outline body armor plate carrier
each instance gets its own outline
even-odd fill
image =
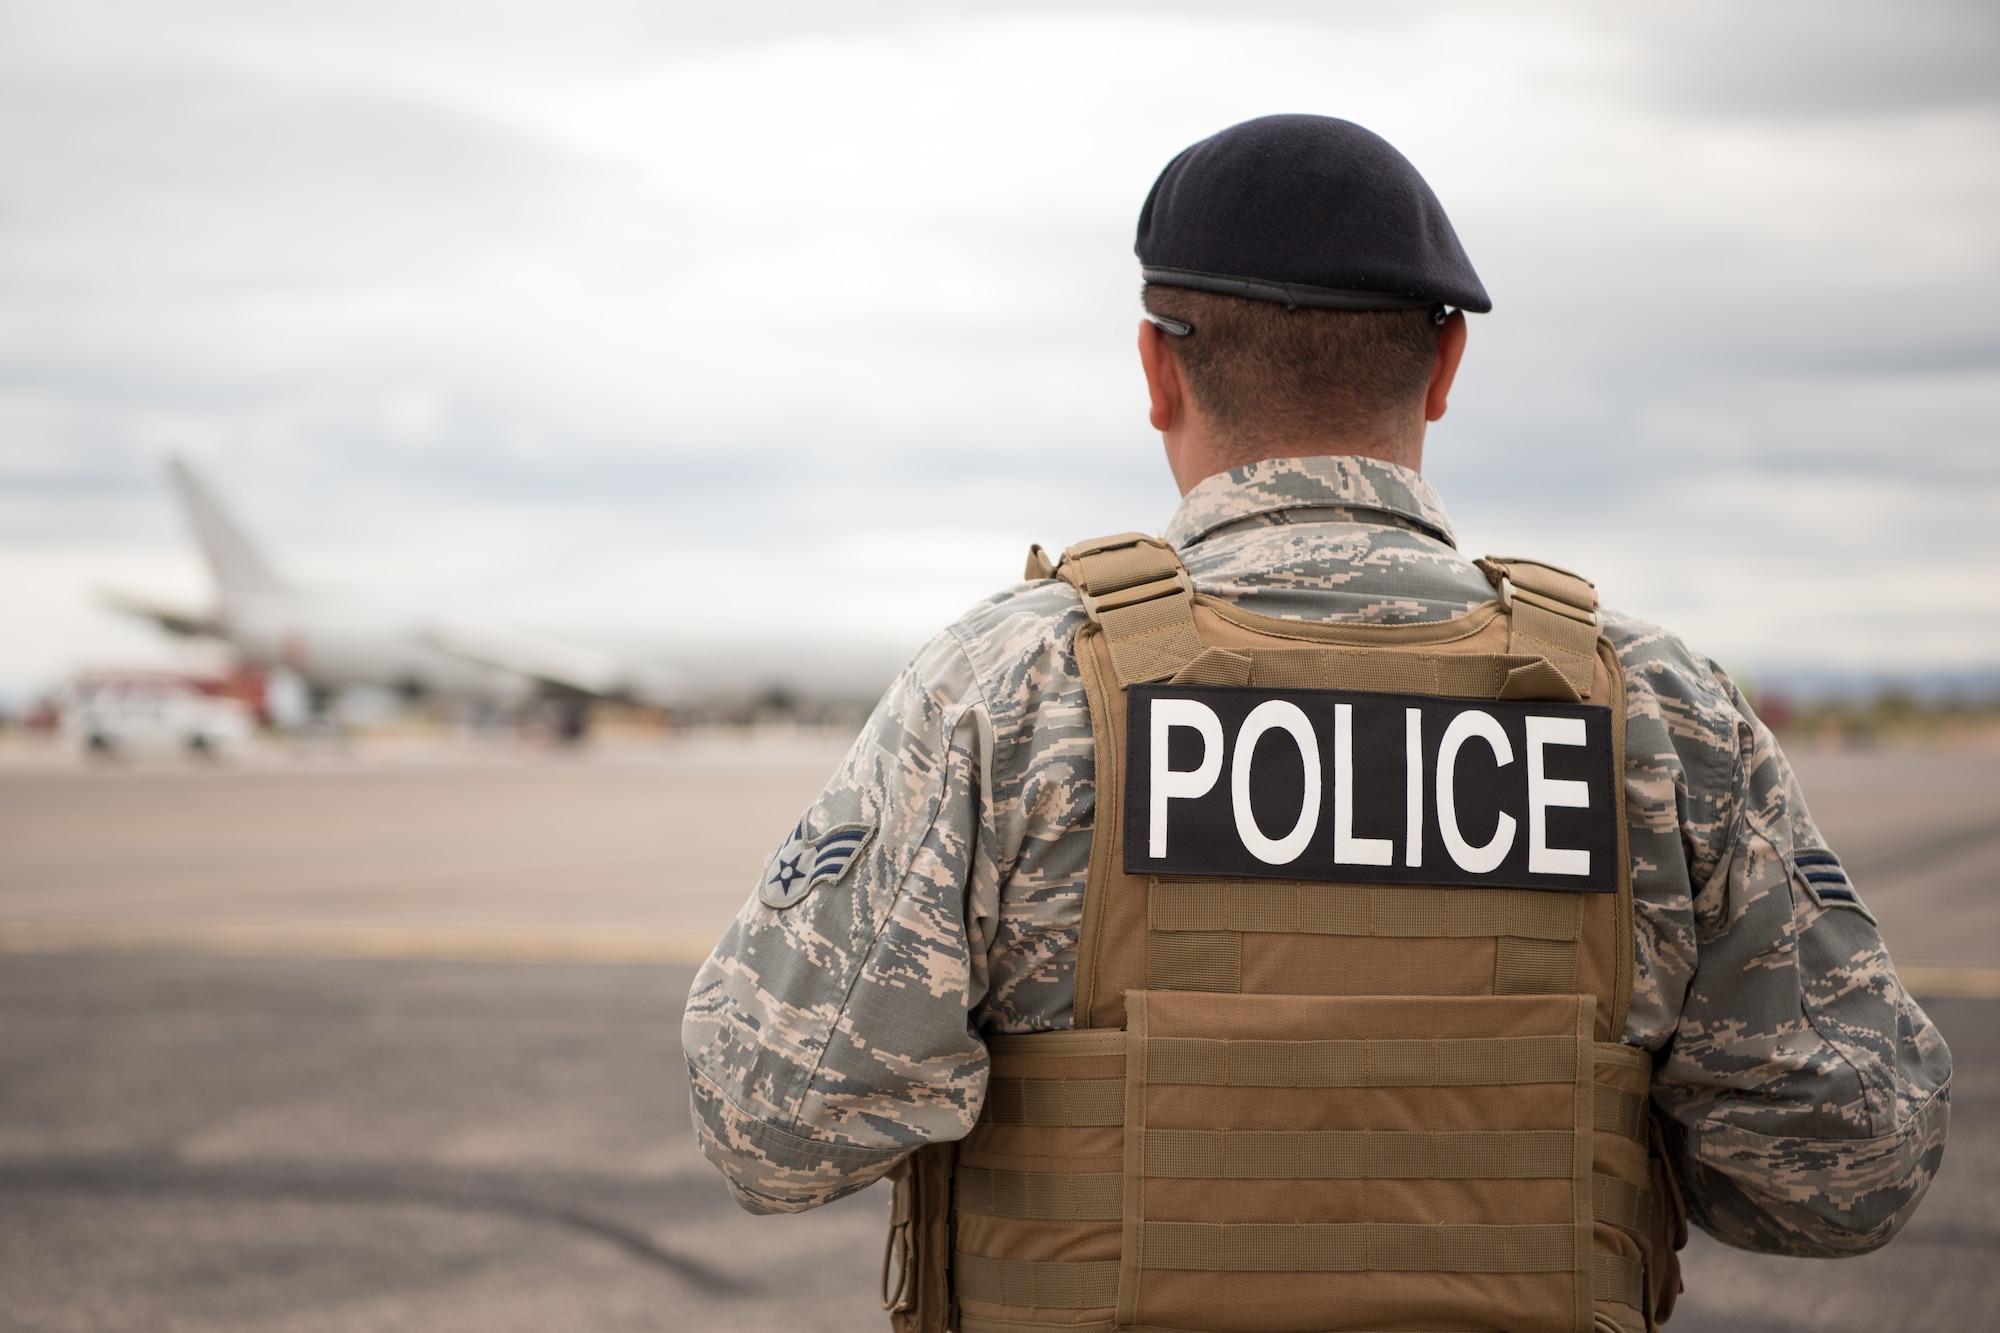
[[[1533,561],[1481,560],[1497,597],[1455,620],[1391,626],[1262,618],[1196,592],[1171,547],[1130,533],[1073,546],[1053,572],[1078,587],[1091,618],[1075,645],[1093,714],[1097,816],[1076,969],[1074,1030],[987,1037],[993,1063],[982,1116],[963,1142],[922,1148],[898,1168],[891,1242],[895,1289],[884,1294],[899,1333],[1111,1333],[1387,1333],[1392,1330],[1593,1333],[1655,1329],[1676,1294],[1685,1220],[1649,1108],[1650,1056],[1620,1044],[1632,987],[1634,932],[1623,792],[1624,682],[1587,580]],[[1594,716],[1607,744],[1616,885],[1601,861],[1598,892],[1478,884],[1421,869],[1416,851],[1367,878],[1279,867],[1233,877],[1129,871],[1132,686],[1146,684],[1405,696],[1497,712],[1517,700]],[[1205,775],[1225,803],[1234,778],[1241,827],[1247,777]],[[1411,707],[1408,767],[1419,767],[1419,707]],[[1510,750],[1493,722],[1489,767]],[[1183,761],[1166,774],[1198,787]],[[1036,548],[1029,577],[1052,572]]]

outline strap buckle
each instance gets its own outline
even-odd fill
[[[1595,609],[1589,610],[1523,588],[1517,589],[1508,575],[1502,574],[1497,583],[1497,595],[1503,609],[1511,614],[1517,599],[1524,604],[1537,607],[1593,627],[1602,628],[1601,612]]]
[[[1065,551],[1057,573],[1075,586],[1092,620],[1101,623],[1102,614],[1179,594],[1193,597],[1194,584],[1170,544],[1142,533],[1126,533],[1079,543]]]
[[[1191,597],[1195,591],[1192,582],[1185,570],[1178,570],[1167,577],[1096,595],[1079,590],[1079,595],[1091,621],[1101,622],[1102,613],[1137,605],[1181,592]]]
[[[1602,622],[1595,586],[1587,579],[1568,570],[1542,562],[1510,557],[1486,556],[1474,562],[1493,584],[1503,609],[1511,614],[1517,602],[1593,627],[1601,628]]]

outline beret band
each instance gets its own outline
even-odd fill
[[[1302,284],[1284,284],[1169,268],[1142,266],[1142,278],[1148,284],[1176,287],[1316,309],[1363,311],[1386,311],[1421,309],[1441,303],[1435,299],[1389,292],[1324,288]]]

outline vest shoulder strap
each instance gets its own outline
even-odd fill
[[[1495,587],[1510,620],[1509,653],[1544,656],[1579,694],[1588,692],[1596,662],[1601,623],[1595,587],[1590,580],[1560,567],[1516,557],[1487,556],[1476,562]]]
[[[1167,542],[1139,533],[1126,533],[1080,542],[1068,548],[1052,572],[1077,588],[1092,623],[1104,634],[1119,686],[1171,678],[1201,654],[1204,647],[1197,633],[1193,616],[1193,584],[1177,554]],[[1028,568],[1035,570],[1040,548],[1032,548]]]

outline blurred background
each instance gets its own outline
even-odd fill
[[[1471,552],[1522,550],[1590,573],[1612,606],[1671,626],[1736,674],[1797,760],[1815,811],[1960,1058],[1952,1145],[1934,1197],[1889,1250],[1852,1264],[1756,1259],[1696,1241],[1680,1328],[1746,1331],[2000,1324],[1987,1264],[2000,1246],[2000,578],[2000,10],[1958,1],[1613,7],[1583,3],[751,3],[0,0],[0,1043],[0,1325],[36,1329],[871,1328],[884,1205],[875,1191],[799,1219],[743,1217],[693,1150],[677,1049],[679,1004],[697,964],[893,672],[932,631],[1016,576],[1026,544],[1163,526],[1177,499],[1144,416],[1131,229],[1150,180],[1179,148],[1239,119],[1280,110],[1341,114],[1385,134],[1428,176],[1494,297],[1425,462]]]

